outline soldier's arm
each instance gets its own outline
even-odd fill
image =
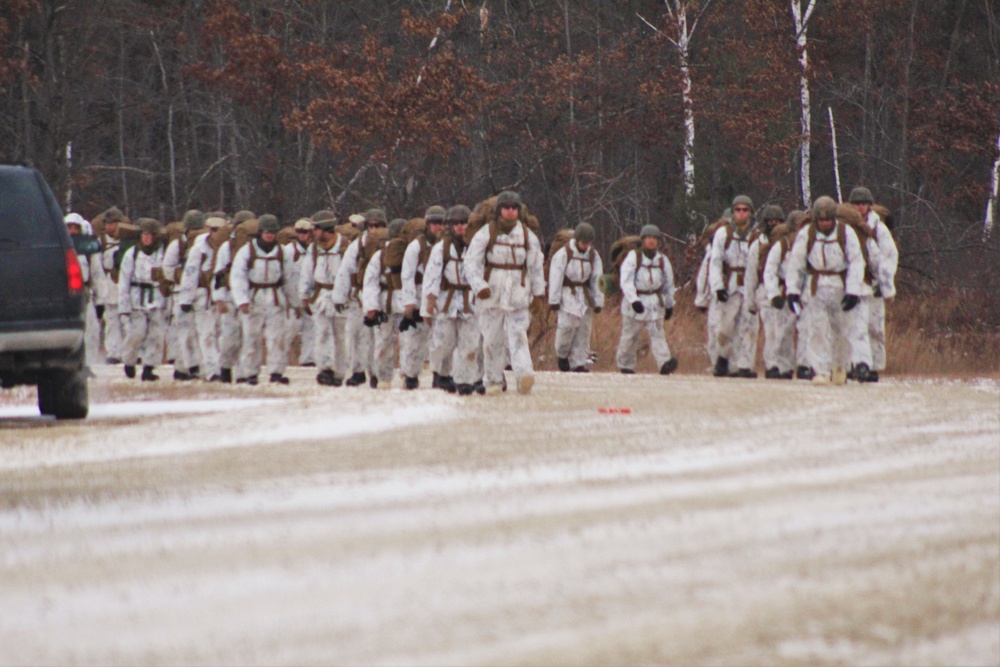
[[[562,289],[568,257],[568,251],[566,245],[553,256],[550,264],[548,290],[548,300],[550,305],[559,305],[561,301]]]

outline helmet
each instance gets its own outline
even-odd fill
[[[520,196],[518,193],[511,191],[503,191],[497,195],[496,206],[496,210],[498,213],[500,209],[505,206],[516,206],[520,207],[522,203]]]
[[[444,207],[437,205],[433,205],[426,209],[424,216],[426,222],[443,222],[447,216],[447,212]]]
[[[158,220],[151,218],[141,218],[137,221],[140,233],[150,233],[156,235],[162,232],[162,225]]]
[[[749,207],[752,211],[754,207],[752,200],[749,196],[743,194],[735,196],[730,207],[734,208],[739,205],[745,205]]]
[[[446,219],[458,224],[463,223],[467,223],[471,214],[471,210],[466,205],[456,205],[448,208]]]
[[[337,221],[332,217],[327,217],[320,220],[314,221],[315,228],[325,231],[333,230],[337,225]]]
[[[388,223],[386,212],[383,209],[373,208],[366,211],[364,215],[366,224],[370,224],[375,222]]]
[[[293,229],[296,231],[312,231],[315,225],[312,221],[306,218],[301,218],[294,223]]]
[[[764,207],[760,217],[762,221],[768,221],[773,220],[784,221],[785,217],[785,214],[781,206],[772,204]]]
[[[835,219],[837,214],[837,204],[831,197],[825,196],[820,196],[814,203],[812,210],[812,221]]]
[[[246,221],[256,218],[256,216],[252,211],[246,210],[240,210],[233,215],[232,221],[234,226]]]
[[[116,207],[112,207],[103,212],[103,220],[105,224],[112,224],[124,221],[125,217],[122,211]]]
[[[595,231],[592,225],[583,221],[577,225],[574,231],[574,239],[581,242],[592,243],[595,238]]]
[[[318,224],[315,225],[319,227],[318,223],[328,220],[332,220],[336,223],[336,215],[333,210],[326,209],[315,212],[311,217],[311,221]]]
[[[226,227],[228,224],[224,218],[216,216],[206,218],[205,226],[211,229],[220,229]]]
[[[859,186],[854,188],[853,188],[849,196],[849,202],[853,204],[856,203],[863,203],[872,204],[874,200],[871,191],[867,187]]]
[[[640,238],[645,238],[650,236],[660,238],[662,234],[660,230],[654,225],[649,224],[642,227],[640,233]]]
[[[266,233],[264,232],[276,233],[279,231],[280,227],[277,217],[271,214],[264,214],[259,217],[259,233]]]
[[[198,230],[204,228],[206,217],[204,213],[197,209],[193,209],[186,212],[183,217],[183,225],[185,230]]]
[[[387,230],[387,239],[393,239],[399,236],[407,222],[405,219],[399,218],[395,218],[389,224]]]

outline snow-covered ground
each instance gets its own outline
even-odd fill
[[[809,383],[599,374],[540,374],[533,395],[461,398],[423,388],[415,392],[319,388],[310,369],[292,369],[290,387],[129,382],[116,369],[100,368],[91,388],[91,419],[76,423],[38,418],[33,389],[0,392],[0,664],[816,664],[999,665],[1000,661],[1000,382],[889,381],[868,386],[816,387]]]

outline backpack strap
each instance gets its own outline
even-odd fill
[[[521,286],[524,287],[526,283],[528,246],[528,230],[522,222],[518,221],[513,229],[517,229],[517,224],[521,225],[523,242],[522,246],[525,252],[525,258],[523,263],[519,264],[515,261],[511,263],[497,263],[487,260],[484,272],[484,279],[488,282],[493,269],[517,271],[521,271]],[[499,234],[494,221],[490,221],[490,241],[487,246],[486,255],[488,256],[496,245],[501,245],[511,248],[512,259],[515,257],[513,250],[518,246],[508,243],[498,243],[496,239]]]

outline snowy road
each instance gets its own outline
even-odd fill
[[[318,388],[307,369],[292,369],[290,387],[130,383],[104,367],[92,385],[92,418],[81,424],[37,418],[33,389],[0,393],[0,664],[814,664],[999,665],[1000,661],[1000,383],[895,382],[838,388],[799,383],[646,376],[540,374],[534,395],[464,399],[425,389],[416,392]],[[605,414],[606,407],[631,409],[631,414]]]

